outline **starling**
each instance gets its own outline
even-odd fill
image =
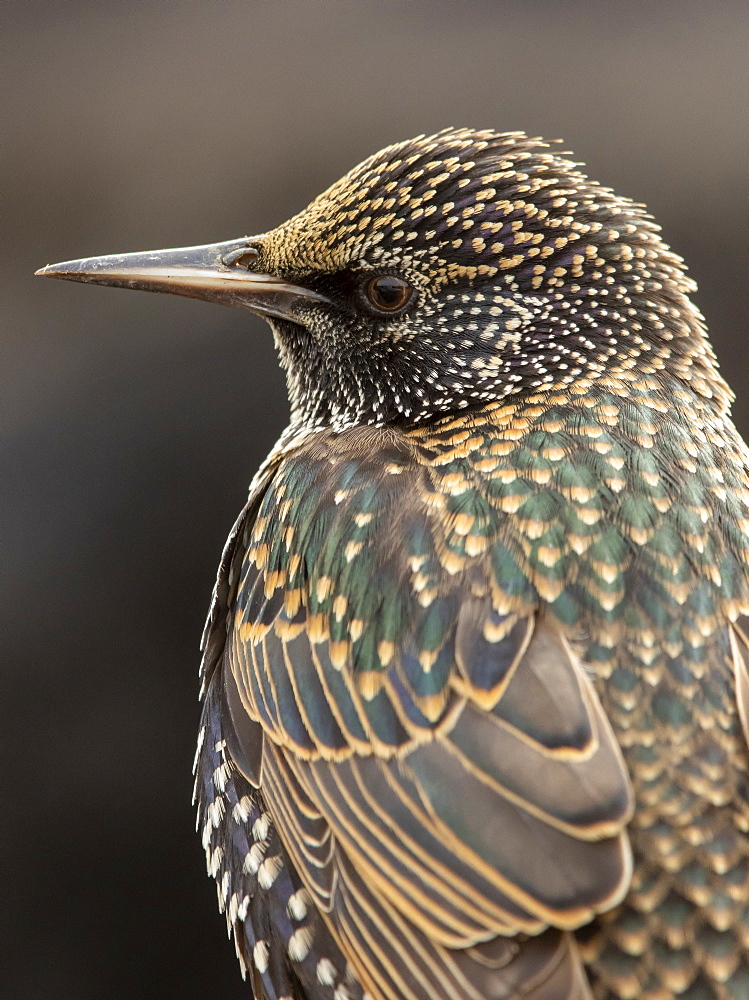
[[[625,1000],[748,1000],[749,969],[749,452],[730,420],[731,393],[720,374],[680,258],[669,250],[645,210],[592,181],[564,153],[522,134],[450,129],[391,146],[363,162],[284,225],[260,236],[200,247],[77,260],[40,271],[52,277],[168,292],[239,306],[268,318],[286,372],[291,422],[259,471],[224,552],[203,641],[203,709],[195,771],[199,829],[241,964],[259,1000]]]

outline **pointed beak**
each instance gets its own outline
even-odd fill
[[[37,275],[55,278],[159,292],[166,292],[247,309],[262,316],[279,318],[299,322],[305,306],[329,301],[312,290],[283,281],[275,276],[250,269],[259,255],[254,248],[259,240],[244,238],[216,244],[88,258],[50,265],[37,271]]]

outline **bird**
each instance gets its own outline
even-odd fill
[[[645,209],[593,180],[558,145],[518,132],[450,128],[388,146],[353,169],[291,219],[267,233],[198,247],[81,259],[37,271],[49,277],[172,293],[242,307],[268,320],[286,377],[291,421],[249,486],[249,498],[224,548],[202,644],[202,714],[195,769],[198,828],[243,972],[259,1000],[745,1000],[749,995],[749,453],[730,418],[732,392],[719,372],[703,318],[691,298],[697,288]]]

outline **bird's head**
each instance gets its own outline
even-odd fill
[[[340,428],[363,423],[415,422],[524,391],[564,391],[579,382],[601,380],[629,371],[659,379],[666,373],[690,383],[698,393],[713,393],[713,361],[699,314],[687,297],[694,287],[642,208],[589,180],[576,164],[540,140],[512,133],[452,129],[390,146],[361,163],[290,220],[267,234],[199,247],[87,259],[50,266],[39,273],[54,277],[170,292],[244,307],[269,319],[287,376],[294,423]]]

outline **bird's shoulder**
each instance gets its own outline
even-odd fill
[[[495,641],[517,634],[516,625],[543,608],[569,636],[585,634],[589,656],[604,660],[629,631],[635,634],[672,629],[702,632],[738,615],[749,599],[749,463],[733,441],[691,426],[681,413],[659,413],[647,392],[620,394],[591,391],[507,401],[409,428],[354,427],[342,433],[326,430],[284,438],[256,479],[250,500],[227,543],[206,633],[208,670],[224,646],[227,620],[241,642],[257,643],[271,627],[291,642],[302,630],[331,657],[333,666],[350,665],[362,690],[375,699],[394,653],[412,643],[427,679],[419,699],[428,716],[440,713],[454,659],[446,641],[463,607],[481,604],[484,623]]]
[[[339,434],[329,430],[309,435],[278,452],[244,542],[245,554],[265,576],[283,586],[287,603],[296,599],[297,580],[317,622],[334,617],[333,641],[342,641],[353,618],[355,631],[374,617],[367,600],[375,599],[378,620],[391,620],[374,583],[384,581],[405,601],[417,587],[419,606],[427,608],[438,593],[438,580],[461,580],[484,573],[492,578],[505,606],[522,612],[544,603],[561,622],[576,626],[586,616],[595,629],[620,618],[639,576],[652,580],[666,613],[683,620],[684,595],[699,590],[701,600],[733,618],[749,593],[749,454],[729,425],[710,422],[709,412],[691,413],[688,402],[631,385],[613,392],[596,387],[510,399],[410,427],[353,427]]]

